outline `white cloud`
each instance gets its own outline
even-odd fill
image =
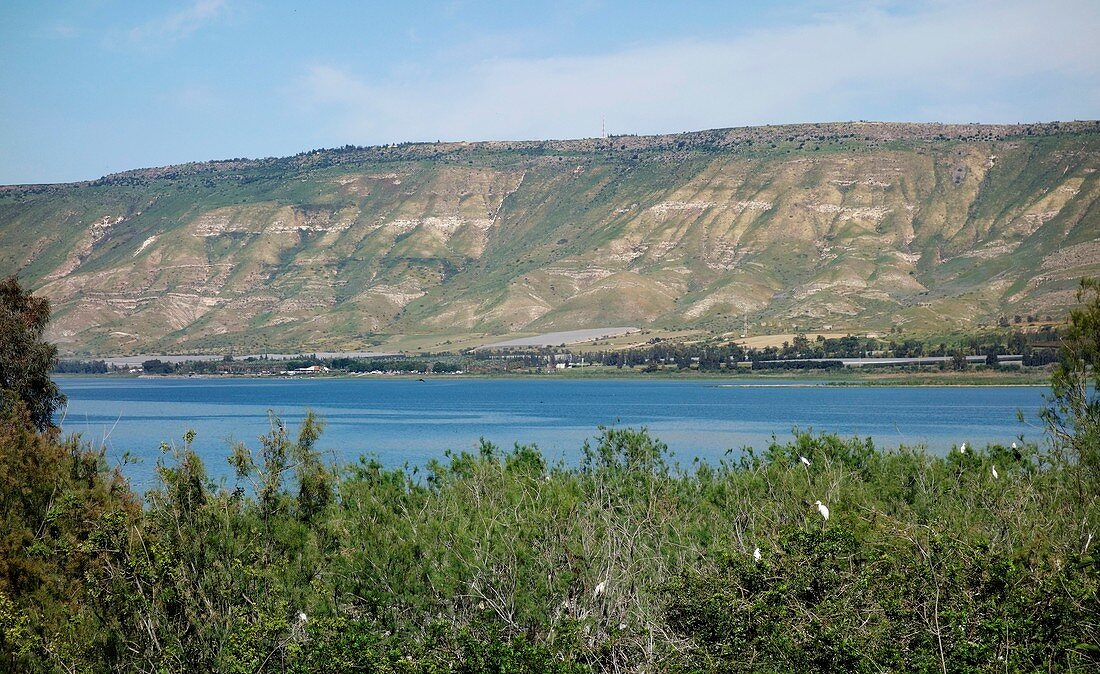
[[[190,83],[168,91],[160,96],[161,101],[182,111],[191,112],[208,112],[223,111],[227,109],[228,105],[224,98],[219,93],[209,86],[201,83]]]
[[[149,21],[133,28],[129,32],[129,38],[136,42],[149,42],[178,40],[191,34],[221,14],[226,6],[225,0],[194,0],[189,6],[172,14]]]
[[[80,33],[79,29],[73,24],[65,22],[58,22],[49,26],[48,31],[49,35],[56,38],[67,39],[75,37]]]
[[[355,75],[353,67],[328,64],[309,68],[294,91],[314,120],[327,128],[333,142],[371,143],[406,140],[576,137],[598,135],[602,115],[613,133],[653,133],[749,124],[870,118],[922,121],[1026,121],[1051,118],[1094,117],[1100,104],[1100,3],[1071,1],[1039,3],[1019,2],[930,3],[902,13],[883,11],[877,4],[849,6],[801,24],[769,29],[728,40],[665,42],[598,55],[482,61],[419,81],[365,81]]]

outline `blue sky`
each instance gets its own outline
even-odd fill
[[[280,156],[320,147],[412,141],[587,137],[598,135],[604,118],[609,133],[658,133],[755,124],[864,119],[904,121],[1005,122],[1100,118],[1100,3],[1094,0],[982,1],[616,2],[609,1],[437,2],[264,2],[257,0],[0,2],[0,184],[80,180],[133,168],[218,158]]]

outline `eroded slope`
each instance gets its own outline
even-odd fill
[[[1070,304],[1077,277],[1100,273],[1100,214],[1097,210],[1100,131],[1095,123],[1022,127],[838,124],[727,130],[677,136],[535,143],[435,144],[316,152],[282,160],[234,161],[131,172],[87,184],[9,188],[0,193],[0,268],[18,272],[55,302],[54,336],[75,351],[320,348],[359,348],[399,333],[496,334],[620,325],[739,329],[746,321],[763,329],[937,330],[995,322],[1001,315],[1060,315]]]

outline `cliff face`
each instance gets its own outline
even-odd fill
[[[367,346],[394,334],[498,334],[619,325],[739,330],[744,322],[770,329],[883,330],[895,325],[912,332],[966,328],[1016,315],[1060,316],[1072,302],[1077,278],[1100,273],[1100,123],[1021,126],[830,124],[720,130],[678,135],[546,142],[424,144],[318,151],[284,159],[223,161],[129,172],[82,184],[0,188],[0,272],[14,272],[54,302],[53,336],[68,350],[91,353],[213,349],[343,349]]]

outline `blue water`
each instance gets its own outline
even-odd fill
[[[786,440],[793,427],[872,437],[881,446],[922,444],[940,454],[962,441],[976,445],[1017,439],[1042,440],[1041,429],[1035,417],[1045,389],[1036,387],[817,387],[732,384],[728,381],[431,379],[425,382],[403,379],[178,379],[58,378],[69,400],[62,429],[106,446],[111,462],[129,452],[142,463],[123,467],[138,488],[149,487],[161,441],[178,442],[189,428],[198,433],[194,445],[214,477],[231,474],[225,459],[233,439],[258,447],[257,437],[269,430],[268,411],[274,411],[294,428],[308,407],[320,415],[327,426],[318,446],[338,461],[353,461],[360,455],[376,455],[386,466],[421,465],[449,450],[473,449],[482,437],[507,448],[516,442],[537,444],[549,458],[575,462],[584,439],[596,436],[598,425],[645,426],[668,445],[681,465],[698,458],[717,462],[730,449],[766,446],[773,434]],[[1025,413],[1026,423],[1017,422],[1017,409]]]

